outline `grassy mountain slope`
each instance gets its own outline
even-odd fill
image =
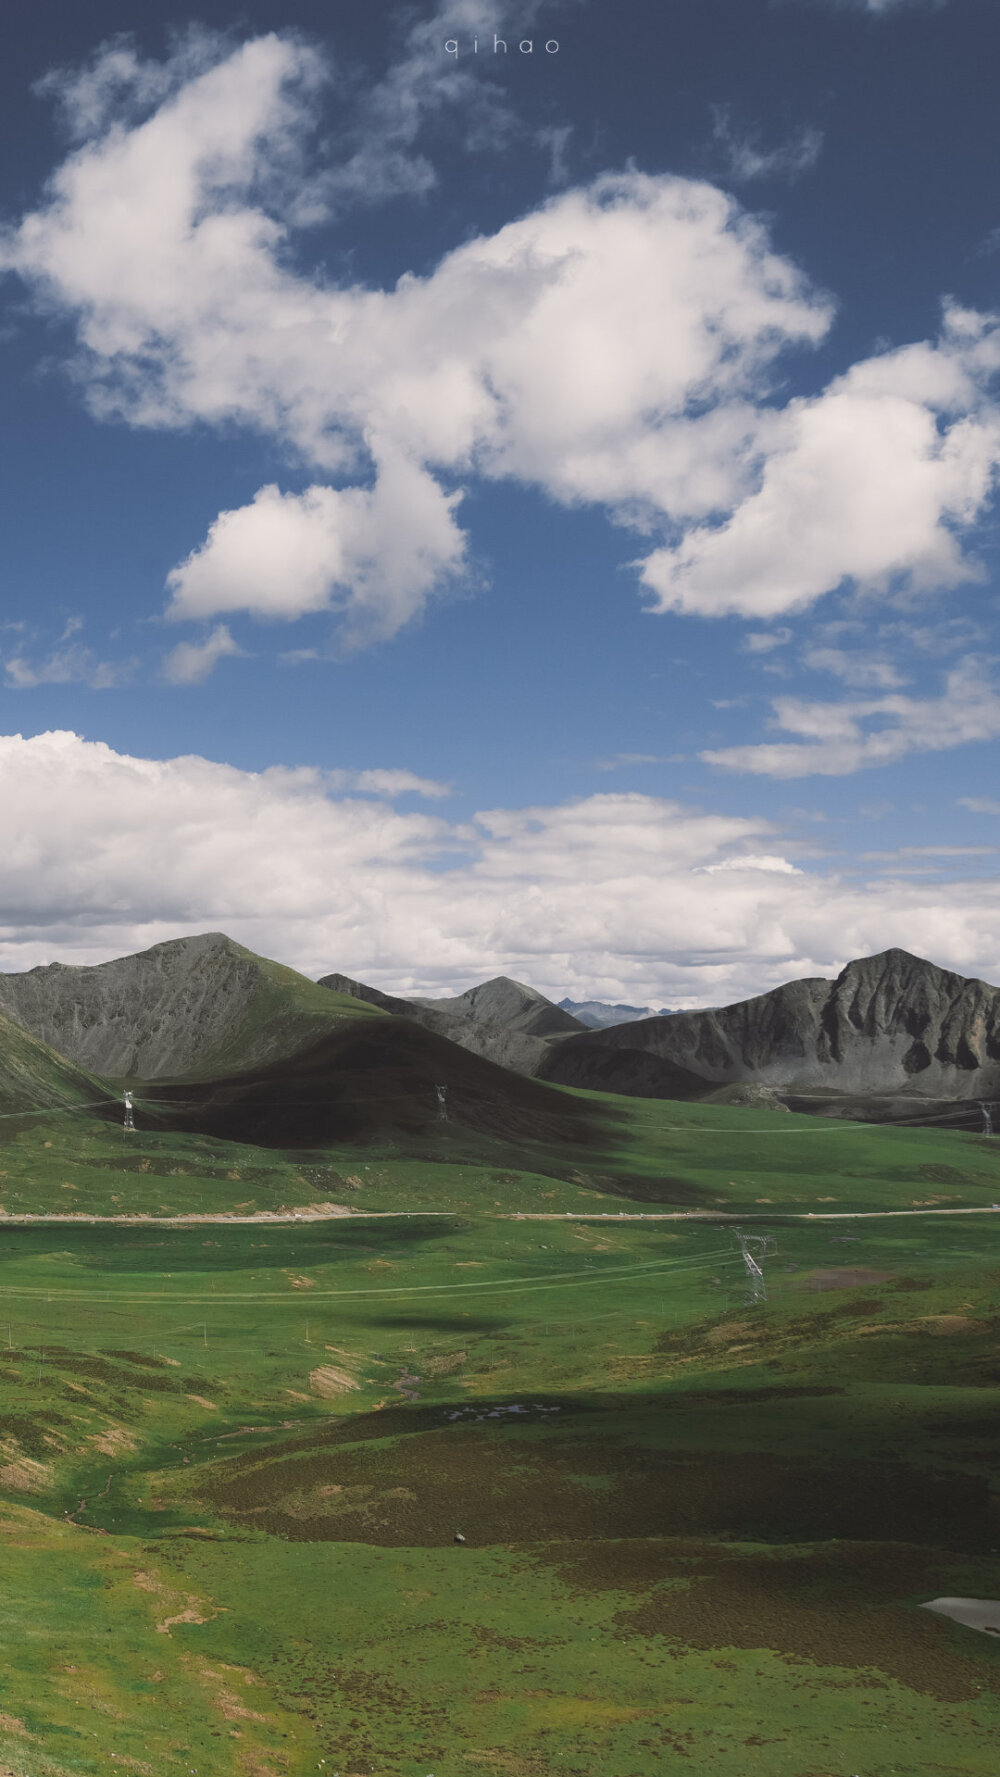
[[[382,1019],[384,1013],[349,996],[324,989],[293,970],[255,954],[222,934],[214,933],[162,943],[144,952],[91,967],[54,965],[0,977],[0,1011],[78,1065],[118,1079],[198,1078],[256,1066],[352,1019]]]
[[[0,1114],[7,1116],[49,1108],[54,1110],[101,1101],[109,1097],[109,1085],[72,1063],[0,1013]]]

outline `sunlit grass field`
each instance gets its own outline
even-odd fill
[[[357,1216],[294,1223],[8,1225],[0,1243],[1,1771],[20,1777],[111,1771],[296,1777],[297,1773],[651,1777],[660,1771],[804,1777],[996,1771],[1000,1656],[994,1639],[919,1608],[938,1595],[1000,1597],[1000,1534],[993,1496],[1000,1355],[1000,1214],[849,1217],[870,1210],[983,1208],[1000,1195],[1000,1145],[973,1136],[859,1127],[721,1107],[594,1099],[607,1108],[606,1141],[586,1157],[505,1148],[445,1127],[414,1156],[374,1147],[296,1155],[54,1116],[4,1125],[0,1203],[14,1215],[254,1213],[337,1202]],[[726,1211],[771,1243],[763,1261],[768,1299],[748,1304],[744,1266]],[[681,1210],[695,1219],[633,1221]]]

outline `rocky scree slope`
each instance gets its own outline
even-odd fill
[[[297,972],[256,955],[218,932],[158,944],[147,951],[93,966],[46,965],[24,973],[0,975],[0,1013],[79,1067],[120,1080],[206,1077],[256,1065],[297,1048],[351,1018],[381,1018],[379,1009],[342,994],[331,994]]]
[[[548,1052],[541,1076],[563,1084],[641,1096],[695,1097],[711,1087],[749,1082],[774,1089],[951,1099],[1000,1097],[1000,989],[939,968],[898,948],[848,964],[836,979],[812,978],[793,982],[753,999],[710,1011],[679,1013],[570,1037]]]

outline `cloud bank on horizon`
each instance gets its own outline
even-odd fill
[[[12,815],[0,889],[17,914],[0,932],[3,965],[94,960],[212,926],[315,974],[338,968],[404,991],[446,992],[509,971],[552,993],[677,1005],[719,1003],[898,943],[965,972],[1000,978],[1000,899],[978,870],[995,848],[959,842],[848,855],[801,838],[825,813],[782,806],[781,785],[903,766],[1000,738],[1000,707],[986,613],[1000,443],[1000,315],[931,286],[939,311],[889,343],[872,327],[847,348],[835,277],[822,288],[775,213],[756,215],[735,195],[823,177],[836,145],[826,114],[758,115],[737,103],[704,106],[719,179],[579,156],[574,180],[559,129],[529,130],[501,83],[442,53],[441,24],[466,34],[514,15],[502,1],[461,0],[413,24],[382,77],[362,88],[319,43],[291,27],[239,39],[193,28],[159,60],[118,39],[45,82],[70,140],[38,199],[0,234],[0,265],[28,312],[52,321],[65,368],[94,420],[147,433],[264,441],[268,471],[222,489],[162,559],[167,646],[151,683],[190,711],[213,672],[251,675],[269,629],[312,643],[324,618],[334,641],[281,654],[286,663],[375,647],[405,633],[434,604],[483,580],[477,516],[504,485],[528,491],[548,513],[589,512],[633,558],[631,589],[600,595],[644,604],[660,637],[734,624],[741,685],[723,687],[706,671],[704,726],[594,740],[594,770],[708,767],[739,814],[705,812],[703,780],[674,794],[507,793],[462,819],[445,812],[463,736],[424,769],[408,749],[350,748],[331,722],[311,753],[260,724],[264,757],[397,758],[399,767],[239,769],[152,735],[113,747],[66,732],[0,738],[0,783]],[[466,159],[518,144],[552,163],[524,199],[477,225],[476,197],[448,209],[428,261],[396,278],[353,277],[349,225],[387,203],[425,205],[438,189],[426,132],[444,131]],[[113,690],[140,670],[105,658],[74,617],[61,633],[17,625],[3,664],[7,688],[35,697],[51,686]],[[808,0],[870,45],[888,38],[888,15],[935,11],[935,0]],[[948,806],[988,827],[995,799],[947,790]],[[753,777],[769,817],[732,798],[736,777]],[[744,719],[714,713],[764,707],[764,737],[745,738]],[[836,681],[836,695],[809,695],[813,673]]]
[[[400,794],[442,798],[448,788],[401,771],[335,772],[277,767],[255,774],[193,755],[161,760],[133,757],[67,732],[0,738],[0,789],[8,839],[0,856],[0,903],[19,912],[0,926],[0,967],[16,971],[53,958],[85,964],[146,947],[169,937],[220,927],[248,946],[315,975],[338,970],[400,991],[453,993],[502,971],[552,994],[682,1006],[728,1002],[797,976],[835,973],[849,959],[899,945],[964,973],[1000,980],[1000,882],[985,879],[952,882],[945,902],[934,880],[936,859],[949,866],[998,849],[921,847],[881,855],[882,877],[863,885],[834,872],[803,868],[783,853],[774,824],[754,816],[726,816],[635,793],[595,795],[564,806],[486,810],[465,823],[389,805]]]
[[[296,265],[295,248],[310,228],[359,198],[364,183],[349,172],[377,151],[373,131],[391,93],[408,92],[396,138],[413,146],[423,113],[450,102],[460,110],[485,86],[456,67],[426,80],[434,21],[423,23],[373,99],[352,156],[333,169],[315,165],[313,136],[334,75],[322,50],[294,34],[274,32],[238,45],[199,32],[153,64],[116,44],[55,84],[79,141],[52,176],[42,203],[4,236],[0,264],[19,275],[41,308],[72,320],[78,347],[73,369],[94,414],[151,429],[240,425],[271,437],[318,478],[301,492],[263,485],[250,505],[223,512],[168,577],[170,620],[208,620],[237,613],[287,622],[324,610],[338,614],[348,647],[392,637],[464,570],[468,551],[460,520],[463,491],[476,481],[517,480],[563,506],[593,506],[652,545],[634,564],[653,611],[770,621],[807,610],[845,584],[873,596],[951,588],[982,573],[964,539],[991,505],[1000,457],[1000,321],[946,302],[939,336],[861,359],[809,397],[784,394],[785,360],[818,349],[828,338],[835,304],[769,242],[766,226],[705,180],[632,171],[603,174],[446,253],[431,271],[380,289],[335,280]],[[367,187],[368,200],[401,191],[406,178],[382,141],[386,167]],[[478,0],[465,0],[470,23],[485,15]]]

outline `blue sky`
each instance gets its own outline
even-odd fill
[[[897,942],[962,971],[1000,980],[996,482],[1000,453],[998,117],[993,91],[1000,22],[991,0],[624,0],[620,3],[284,6],[57,5],[6,8],[0,64],[0,500],[0,786],[11,844],[0,868],[0,965],[92,960],[211,926],[317,974],[339,968],[385,985],[447,993],[502,969],[554,992],[676,1004],[717,1003]]]

